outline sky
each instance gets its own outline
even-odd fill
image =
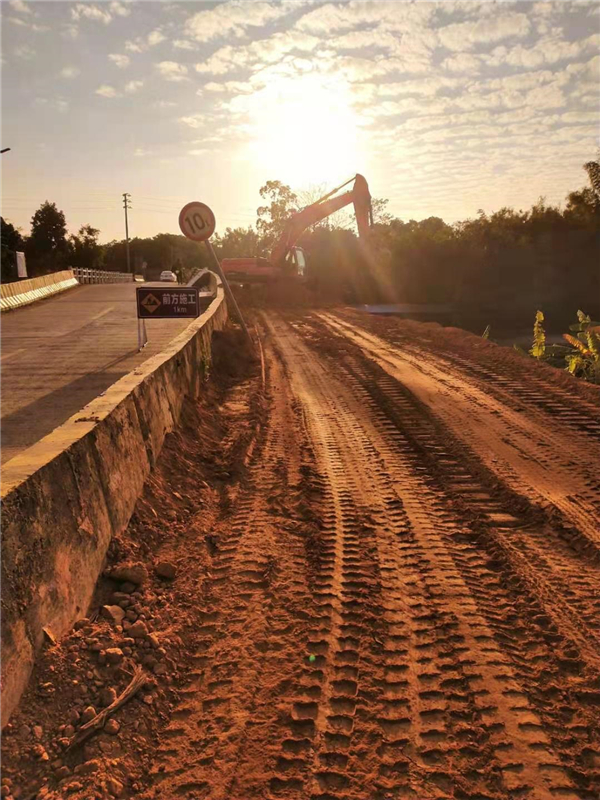
[[[255,224],[260,188],[267,180],[280,180],[298,191],[334,188],[358,172],[366,177],[374,197],[389,199],[388,210],[402,220],[440,216],[449,223],[508,206],[527,209],[541,196],[556,204],[587,181],[581,164],[596,157],[600,117],[600,4],[596,2],[474,2],[470,0],[406,1],[226,0],[222,2],[71,2],[2,0],[2,147],[13,148],[2,156],[2,216],[28,233],[31,216],[45,199],[64,210],[71,233],[87,222],[100,229],[100,241],[124,238],[123,192],[131,193],[130,236],[151,236],[161,232],[178,232],[178,210],[193,199],[208,203],[217,217],[217,231]]]

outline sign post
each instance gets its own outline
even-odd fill
[[[193,287],[158,287],[154,288],[138,287],[136,291],[138,326],[138,349],[142,350],[148,341],[145,324],[145,319],[196,319],[201,313],[198,288]]]
[[[191,240],[205,243],[216,272],[221,280],[228,300],[234,309],[238,319],[250,344],[255,347],[238,305],[222,269],[216,254],[209,240],[214,232],[216,225],[215,217],[211,209],[203,203],[195,201],[187,204],[183,207],[179,215],[179,225],[183,234]]]

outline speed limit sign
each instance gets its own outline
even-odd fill
[[[183,207],[179,215],[179,225],[182,232],[186,237],[195,241],[207,241],[214,232],[216,224],[215,217],[211,209],[206,205],[200,202],[190,202]]]

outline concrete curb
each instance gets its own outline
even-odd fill
[[[65,270],[44,276],[0,285],[0,311],[3,312],[15,309],[35,302],[71,288],[79,284],[72,270]]]
[[[24,692],[47,629],[57,638],[64,634],[87,610],[111,538],[126,527],[145,482],[159,455],[166,435],[177,425],[185,397],[200,395],[205,363],[210,360],[212,332],[223,328],[228,316],[222,287],[208,309],[164,350],[124,377],[46,437],[5,464],[2,471],[2,723],[3,727]]]

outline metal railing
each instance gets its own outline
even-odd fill
[[[82,268],[73,268],[73,273],[76,279],[82,284],[92,284],[111,283],[132,282],[136,279],[132,273],[126,273],[98,270]]]

